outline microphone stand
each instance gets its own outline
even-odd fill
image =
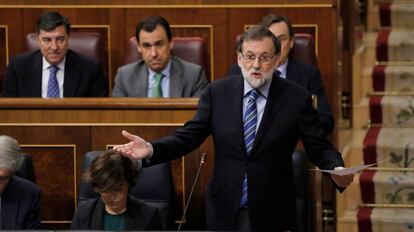
[[[178,231],[180,231],[189,205],[194,189],[198,179],[200,173],[202,168],[205,163],[206,158],[206,154],[205,151],[202,155],[198,170],[191,189],[189,196],[187,201],[183,212],[182,217],[179,224]]]

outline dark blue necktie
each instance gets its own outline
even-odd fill
[[[249,93],[249,97],[243,119],[244,127],[244,138],[246,151],[248,157],[251,154],[256,133],[257,119],[257,110],[256,101],[259,96],[258,92],[255,90],[251,90]],[[248,191],[247,172],[243,181],[242,196],[240,200],[240,206],[243,206],[247,204]]]
[[[48,84],[47,95],[48,98],[59,98],[59,86],[56,75],[59,68],[57,66],[53,65],[51,65],[49,69],[50,72]]]

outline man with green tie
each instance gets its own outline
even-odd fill
[[[125,65],[119,68],[115,78],[115,84],[112,93],[112,97],[153,97],[157,98],[164,97],[199,97],[207,84],[205,72],[201,66],[185,61],[177,57],[171,56],[172,42],[172,35],[168,21],[160,16],[152,16],[138,23],[135,34],[137,41],[137,49],[142,55],[142,59],[130,64]]]

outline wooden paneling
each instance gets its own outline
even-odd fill
[[[70,213],[75,209],[76,183],[75,163],[76,157],[76,144],[38,144],[34,145],[26,144],[22,144],[23,150],[26,154],[31,154],[36,168],[36,182],[42,190],[42,221],[66,221],[74,215]],[[31,132],[34,128],[30,128]]]
[[[138,99],[128,98],[104,99],[100,98],[80,99],[0,99],[0,134],[7,134],[17,139],[23,147],[23,151],[33,156],[37,183],[42,190],[43,229],[68,228],[74,212],[77,196],[77,187],[80,180],[83,156],[87,152],[93,150],[104,150],[116,144],[126,143],[120,132],[126,130],[139,135],[148,140],[157,139],[168,134],[180,126],[194,115],[197,104],[197,99]],[[174,219],[178,222],[181,218],[200,159],[202,153],[207,153],[210,158],[201,176],[192,200],[185,223],[187,228],[200,229],[204,228],[204,212],[199,210],[204,208],[204,194],[212,167],[214,153],[212,140],[208,139],[202,146],[184,157],[171,162],[176,198],[176,203]]]
[[[8,43],[7,38],[8,40],[7,31],[7,26],[4,26],[0,25],[0,70],[5,70],[6,67],[8,63]],[[1,85],[1,81],[0,83]]]
[[[320,1],[298,1],[286,5],[287,1],[260,1],[267,4],[273,4],[266,7],[262,5],[247,4],[242,1],[225,1],[215,5],[184,5],[192,1],[181,1],[164,5],[157,5],[155,1],[152,5],[144,5],[143,1],[136,1],[131,5],[125,3],[129,1],[122,1],[122,5],[109,5],[119,1],[112,1],[106,5],[94,6],[91,0],[88,5],[53,5],[47,5],[49,1],[41,1],[44,5],[37,7],[36,1],[30,1],[31,5],[19,6],[18,2],[8,6],[4,0],[0,8],[0,24],[8,27],[9,48],[10,56],[23,52],[22,42],[26,34],[34,31],[36,20],[42,12],[49,10],[56,10],[68,17],[74,26],[74,30],[86,30],[97,31],[103,34],[107,45],[109,84],[111,88],[116,71],[123,63],[126,45],[129,38],[134,35],[136,24],[144,18],[153,15],[161,15],[169,21],[176,36],[203,36],[207,42],[209,60],[211,64],[211,80],[221,79],[227,75],[229,66],[235,61],[234,37],[244,31],[245,26],[255,24],[265,15],[269,13],[275,13],[287,16],[300,31],[307,31],[315,33],[315,42],[319,61],[319,65],[328,98],[334,109],[336,109],[337,44],[336,39],[337,12],[336,5],[328,1]],[[67,1],[66,4],[75,3],[74,1]],[[5,69],[0,67],[0,73]]]
[[[141,6],[156,5],[160,7],[171,5],[185,5],[194,7],[195,6],[218,5],[218,6],[233,5],[261,5],[264,7],[263,5],[284,5],[288,7],[295,6],[309,6],[324,7],[325,5],[329,5],[336,4],[337,0],[294,0],[296,1],[288,0],[255,0],[253,4],[251,0],[155,0],[151,1],[139,0],[113,0],[109,1],[93,0],[60,0],[59,3],[60,6],[83,5],[89,6],[91,5],[102,6],[117,6],[122,7],[126,5],[131,6]],[[23,6],[28,5],[32,6],[49,5],[53,5],[57,3],[53,0],[1,0],[0,3],[8,5],[19,5]]]

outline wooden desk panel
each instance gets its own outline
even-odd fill
[[[22,146],[24,151],[33,155],[37,182],[42,191],[43,229],[68,228],[76,206],[77,192],[84,154],[92,150],[104,150],[114,145],[126,142],[120,132],[124,129],[137,134],[148,140],[159,138],[168,134],[193,116],[197,106],[197,99],[134,99],[130,98],[106,99],[95,99],[0,99],[0,133],[9,135],[17,139]],[[176,195],[177,207],[174,215],[177,222],[181,217],[184,203],[187,199],[199,162],[202,153],[207,152],[210,160],[214,158],[212,142],[209,138],[201,147],[184,157],[171,162]],[[212,162],[208,162],[203,172],[187,215],[186,222],[188,228],[202,229],[204,225],[204,195],[210,172]]]

